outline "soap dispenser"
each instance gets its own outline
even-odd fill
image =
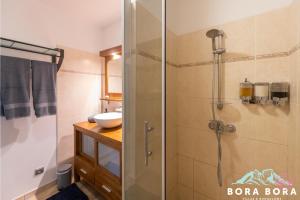
[[[241,99],[243,104],[248,104],[252,101],[253,95],[253,84],[247,80],[247,77],[244,82],[240,83],[240,99]]]
[[[254,84],[254,95],[255,103],[257,104],[261,104],[263,105],[268,103],[269,101],[269,83],[267,82],[258,82]]]
[[[272,100],[274,105],[284,105],[288,102],[289,98],[289,83],[285,82],[276,82],[271,84],[271,100]]]

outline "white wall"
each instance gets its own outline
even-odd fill
[[[102,37],[101,50],[102,50],[114,47],[122,44],[122,29],[121,18],[110,25],[103,28],[102,29]]]
[[[2,118],[1,121],[2,125],[1,130],[1,158],[2,166],[1,177],[2,185],[1,200],[8,200],[13,199],[24,193],[31,191],[36,188],[52,181],[55,179],[56,163],[56,116],[49,116],[38,119],[34,116],[34,112],[31,108],[31,117],[7,121]],[[34,169],[38,168],[43,166],[46,170],[44,174],[38,176],[34,176]]]
[[[0,145],[1,153],[1,179],[2,183],[1,188],[1,200],[9,200],[28,192],[52,181],[56,178],[55,174],[56,168],[56,116],[49,116],[38,118],[35,117],[33,107],[31,106],[31,116],[29,117],[10,120],[6,120],[5,118],[1,118],[1,147]],[[50,58],[42,56],[24,53],[11,50],[1,49],[1,55],[13,56],[33,59],[38,60],[50,61]],[[44,166],[45,170],[44,174],[34,176],[34,169],[39,168]],[[31,105],[33,105],[32,102],[32,95],[31,98]]]
[[[2,5],[1,16],[1,21],[2,29],[1,36],[28,42],[36,43],[42,45],[55,47],[58,44],[62,44],[69,47],[80,49],[95,53],[98,53],[101,43],[101,34],[100,27],[83,22],[85,21],[80,21],[74,15],[72,16],[67,14],[66,10],[62,10],[57,7],[61,6],[57,3],[55,7],[47,1],[33,0],[20,1],[16,0],[1,0]]]
[[[7,121],[1,118],[1,183],[1,200],[10,200],[29,192],[55,179],[56,153],[56,116],[43,117],[38,119],[32,115],[31,117]],[[57,7],[49,6],[49,1],[31,0],[22,1],[14,0],[1,0],[2,5],[1,14],[1,37],[5,37],[46,46],[55,47],[58,45],[62,45],[71,47],[94,53],[97,55],[101,46],[101,29],[97,26],[89,26],[74,20],[62,12],[58,12]],[[33,176],[34,168],[45,167],[46,172],[38,176]],[[65,101],[72,101],[72,99],[65,99]],[[98,98],[94,101],[98,104]],[[7,54],[11,55],[9,51]]]
[[[167,0],[167,16],[168,28],[173,32],[178,35],[198,30],[209,27],[244,18],[262,13],[285,6],[289,5],[293,0],[227,0],[188,0],[190,1],[182,0]]]

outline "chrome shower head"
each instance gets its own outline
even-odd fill
[[[224,34],[225,33],[221,30],[216,29],[212,29],[208,31],[207,30],[206,36],[213,39],[219,36],[223,36]]]
[[[216,42],[216,38],[221,37],[221,40],[224,35],[224,32],[221,30],[216,29],[212,29],[208,31],[207,31],[206,35],[207,37],[212,39],[212,45],[213,53],[216,54],[221,54],[225,52],[225,49],[220,47],[217,48]],[[219,41],[221,41],[220,39]]]

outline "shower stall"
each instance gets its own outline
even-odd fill
[[[277,0],[264,4],[251,0],[242,1],[234,0],[221,1],[217,0],[151,0],[124,0],[124,93],[123,177],[123,200],[226,200],[230,199],[239,200],[256,197],[282,200],[289,199],[300,200],[300,20],[300,0],[283,1]],[[245,93],[244,88],[251,89],[250,93]],[[266,193],[268,188],[274,189],[270,193]],[[259,191],[259,195],[254,194],[255,188]]]

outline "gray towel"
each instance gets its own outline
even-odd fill
[[[32,85],[33,103],[35,111],[35,116],[40,117],[48,115],[55,115],[56,113],[56,78],[57,66],[56,64],[40,61],[31,61],[32,69]]]
[[[1,56],[1,115],[6,117],[6,119],[10,119],[22,117],[30,116],[30,89],[29,91],[30,83],[30,61],[25,59],[18,58],[5,56]]]

